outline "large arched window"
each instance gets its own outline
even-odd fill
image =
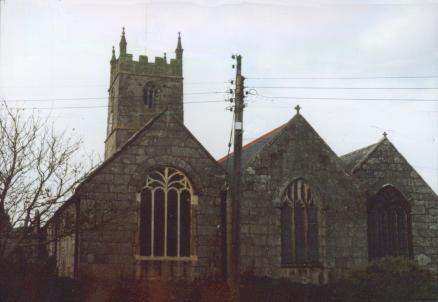
[[[302,179],[298,179],[290,184],[286,189],[283,195],[281,211],[281,230],[282,262],[283,265],[303,264],[317,264],[319,259],[318,242],[318,217],[312,190],[306,181]]]
[[[152,171],[147,177],[146,181],[141,193],[140,220],[140,255],[154,257],[185,257],[190,256],[190,233],[191,203],[193,192],[189,179],[181,172],[171,167],[166,167]]]
[[[410,237],[411,228],[410,209],[409,204],[400,192],[390,185],[384,187],[375,195],[369,200],[368,209],[368,231],[369,255],[370,259],[388,256],[410,256],[411,244],[411,235]]]

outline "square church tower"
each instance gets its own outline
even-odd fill
[[[119,46],[119,57],[116,59],[114,47],[112,51],[108,109],[107,128],[107,136],[105,142],[105,160],[109,157],[125,143],[130,137],[147,123],[152,117],[166,109],[178,119],[183,122],[183,82],[182,59],[183,51],[179,33],[177,47],[175,51],[176,57],[168,62],[165,52],[163,57],[156,57],[154,62],[149,62],[148,57],[140,55],[138,61],[133,60],[132,54],[127,54],[127,45],[124,28],[123,30]]]

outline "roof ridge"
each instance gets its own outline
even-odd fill
[[[370,148],[379,143],[377,142],[378,143],[371,144],[349,152],[339,156],[341,158],[347,157],[360,152],[365,150],[366,149]]]

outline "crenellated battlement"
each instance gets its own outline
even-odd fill
[[[170,59],[170,63],[166,57],[155,57],[154,62],[150,62],[148,56],[140,55],[138,60],[134,60],[132,54],[124,54],[126,55],[119,56],[119,58],[111,62],[111,77],[115,76],[118,72],[126,72],[135,74],[146,75],[168,76],[177,77],[182,77],[182,61],[178,59],[174,58]]]
[[[150,62],[147,55],[140,55],[137,61],[133,59],[133,55],[128,53],[127,52],[127,44],[125,34],[125,29],[123,28],[121,39],[119,45],[119,56],[116,58],[114,46],[112,50],[111,67],[111,84],[118,73],[123,72],[133,74],[164,77],[182,77],[182,64],[183,66],[182,58],[183,52],[180,33],[178,33],[178,39],[177,46],[175,50],[175,58],[168,60],[165,52],[163,57],[155,57],[154,62]]]

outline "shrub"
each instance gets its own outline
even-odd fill
[[[240,301],[245,302],[266,302],[270,301],[283,302],[328,302],[332,301],[332,296],[331,289],[326,285],[304,284],[293,282],[287,279],[273,279],[269,277],[260,277],[249,274],[245,274],[242,278],[240,293]]]
[[[422,299],[433,299],[436,280],[431,272],[421,267],[415,262],[404,257],[389,257],[370,262],[366,267],[353,270],[349,276],[335,285],[334,288],[336,295],[337,301],[348,302],[407,302]]]

